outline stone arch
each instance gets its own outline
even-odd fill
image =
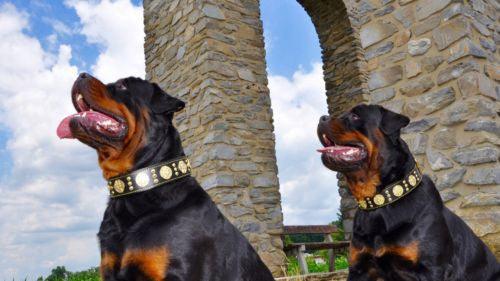
[[[309,15],[315,27],[321,45],[326,94],[329,114],[334,116],[367,99],[368,90],[364,68],[365,62],[363,49],[360,42],[358,29],[356,27],[356,16],[353,9],[349,10],[348,7],[349,1],[335,0],[337,1],[321,0],[297,0]]]

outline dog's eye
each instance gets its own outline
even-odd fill
[[[116,83],[116,85],[115,85],[118,90],[127,90],[127,87],[122,83]]]
[[[355,121],[360,120],[360,117],[354,113],[349,114],[351,115],[351,119]]]

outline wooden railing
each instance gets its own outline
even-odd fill
[[[337,227],[333,225],[297,225],[293,226],[284,226],[283,236],[282,237],[284,242],[285,235],[304,234],[324,234],[324,242],[291,243],[285,246],[284,250],[287,255],[293,255],[297,257],[301,274],[308,274],[308,269],[305,255],[306,251],[327,249],[329,254],[329,271],[331,272],[335,271],[335,258],[337,253],[347,253],[349,245],[349,241],[333,241],[331,234],[339,232],[338,231]]]

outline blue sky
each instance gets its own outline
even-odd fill
[[[129,75],[144,77],[142,2],[135,0],[77,0],[55,1],[29,0],[0,0],[0,194],[0,214],[0,280],[21,279],[33,280],[40,275],[47,275],[50,269],[58,265],[64,265],[71,270],[81,270],[98,264],[98,250],[95,237],[106,201],[107,196],[94,151],[75,141],[61,141],[56,138],[55,129],[60,119],[74,112],[68,94],[73,81],[79,72],[86,71],[107,82]],[[261,0],[262,16],[265,31],[269,84],[274,115],[277,154],[285,224],[325,224],[335,219],[339,203],[335,174],[322,167],[319,155],[314,151],[320,143],[316,140],[315,129],[319,116],[327,112],[319,44],[312,24],[302,7],[293,0]]]

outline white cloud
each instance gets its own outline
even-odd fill
[[[282,76],[270,75],[269,82],[274,118],[275,131],[276,135],[277,153],[283,209],[285,224],[324,224],[335,220],[339,204],[336,174],[326,169],[321,163],[320,156],[316,151],[320,144],[316,136],[316,129],[320,115],[327,114],[327,108],[322,69],[321,63],[315,63],[311,71],[307,72],[301,68],[295,72],[291,80]]]
[[[49,18],[45,17],[43,19],[46,23],[50,24],[55,32],[61,35],[72,35],[75,31],[62,21],[53,18]]]
[[[57,51],[53,52],[42,49],[39,39],[25,34],[29,27],[29,15],[18,10],[13,4],[3,3],[0,8],[0,61],[5,62],[0,64],[0,127],[5,128],[10,132],[6,148],[12,159],[12,171],[0,180],[0,212],[2,216],[0,223],[0,280],[19,279],[27,277],[31,280],[42,274],[46,275],[51,268],[57,265],[65,265],[71,270],[78,270],[97,265],[99,253],[95,237],[107,198],[105,184],[98,167],[95,151],[75,141],[60,141],[55,133],[59,121],[65,116],[74,112],[70,97],[71,86],[79,71],[71,62],[71,45],[57,45],[57,36],[42,38],[52,43]],[[143,35],[137,35],[137,30],[142,30],[142,12],[140,7],[135,7],[128,1],[81,2],[71,3],[81,18],[81,31],[89,41],[100,45],[103,50],[93,68],[94,74],[109,81],[128,75],[144,76]],[[59,34],[67,34],[73,32],[66,26],[53,24]],[[129,48],[118,48],[120,44],[134,46]]]
[[[144,51],[143,47],[145,34],[143,28],[143,14],[142,7],[135,6],[128,0],[119,0],[115,1],[103,0],[97,3],[92,1],[70,0],[65,3],[75,9],[81,21],[82,26],[81,33],[85,35],[89,43],[97,44],[103,48],[92,71],[96,76],[105,81],[114,81],[120,78],[128,76],[145,77]]]

